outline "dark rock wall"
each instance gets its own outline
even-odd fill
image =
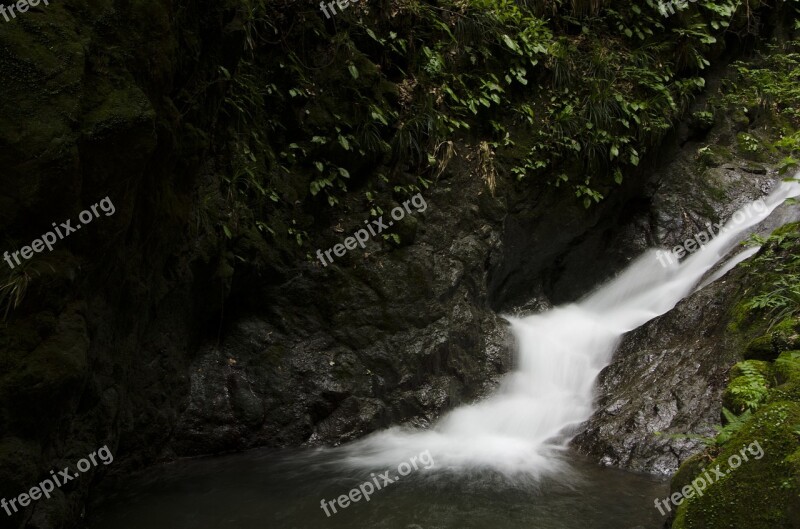
[[[181,400],[188,390],[187,357],[203,323],[217,308],[224,285],[216,278],[215,240],[192,241],[187,235],[197,223],[193,197],[199,182],[214,177],[207,164],[222,94],[212,81],[217,64],[235,64],[242,36],[235,28],[236,12],[220,2],[79,1],[41,4],[10,22],[0,21],[0,86],[0,239],[3,251],[18,250],[68,218],[75,226],[79,212],[107,196],[115,208],[113,215],[100,217],[13,270],[3,261],[3,281],[28,289],[9,319],[0,326],[0,495],[11,499],[40,481],[51,470],[71,465],[104,445],[135,460],[153,461],[173,427]],[[0,515],[0,526],[67,527],[77,524],[94,471],[58,490],[52,501],[40,502],[12,518]]]
[[[239,309],[240,315],[232,316],[220,342],[203,345],[193,365],[190,403],[176,429],[176,452],[184,455],[264,445],[274,446],[345,442],[389,424],[410,420],[426,424],[443,410],[483,394],[501,372],[509,370],[511,354],[504,323],[488,307],[486,281],[491,256],[498,251],[502,221],[500,201],[488,195],[481,181],[470,177],[468,168],[462,166],[443,176],[439,184],[424,193],[425,211],[413,211],[407,219],[415,225],[413,243],[387,253],[374,239],[363,249],[358,247],[325,268],[320,262],[303,263],[291,278],[281,285],[253,284],[247,297],[261,299],[261,308],[255,312]],[[338,233],[332,231],[332,241],[343,240],[369,217],[365,210],[363,219],[348,219]]]

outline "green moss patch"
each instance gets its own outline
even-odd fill
[[[798,450],[796,425],[800,424],[800,403],[783,401],[767,405],[758,410],[751,419],[725,446],[713,461],[701,466],[702,472],[697,472],[694,476],[710,476],[714,479],[701,496],[695,496],[686,500],[679,506],[673,529],[710,529],[714,528],[787,529],[792,527],[789,516],[789,506],[797,495],[797,480],[796,467],[789,458]],[[764,453],[760,458],[747,451],[745,447],[751,447],[755,441]],[[716,479],[712,470],[718,465],[724,476]],[[687,461],[691,465],[696,467],[696,462]]]

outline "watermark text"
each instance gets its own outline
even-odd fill
[[[59,487],[70,481],[79,477],[81,473],[87,472],[92,468],[98,466],[98,461],[95,456],[105,465],[109,465],[113,462],[114,458],[107,446],[103,446],[102,448],[88,455],[88,459],[81,459],[76,465],[79,473],[71,473],[69,467],[67,467],[57,473],[53,470],[50,471],[51,476],[45,479],[36,486],[32,487],[28,492],[22,493],[16,497],[9,500],[3,497],[0,501],[0,505],[10,517],[14,513],[19,512],[17,502],[20,508],[26,507],[33,501],[39,500],[43,496],[49,499],[56,486]]]
[[[363,498],[369,503],[370,497],[376,490],[380,490],[391,484],[400,480],[402,476],[406,476],[410,474],[412,470],[418,470],[421,464],[425,470],[433,468],[434,462],[428,449],[417,456],[412,456],[409,461],[400,463],[397,468],[397,472],[400,476],[391,477],[389,471],[379,474],[371,473],[372,480],[363,482],[358,488],[351,489],[347,495],[342,495],[330,501],[322,499],[320,504],[327,517],[337,513],[337,502],[340,509],[347,508],[352,501],[354,503],[359,501]]]
[[[750,461],[747,454],[752,455],[754,459],[759,460],[764,456],[764,452],[758,441],[754,442],[740,450],[738,454],[735,453],[728,458],[728,465],[731,469],[725,472],[720,469],[720,465],[716,465],[711,471],[713,475],[709,474],[709,469],[704,470],[703,474],[694,479],[690,484],[683,487],[680,492],[675,492],[665,499],[655,499],[655,506],[662,515],[667,515],[662,506],[666,507],[667,512],[672,512],[671,504],[678,507],[685,499],[689,499],[695,496],[701,497],[708,486],[722,478],[732,470],[737,468],[744,462]]]

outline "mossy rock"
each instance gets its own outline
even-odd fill
[[[800,527],[800,494],[796,493],[800,490],[800,448],[786,458],[786,462],[791,469],[794,479],[792,483],[792,487],[795,492],[791,497],[790,502],[787,508],[788,519],[792,527]]]
[[[797,319],[791,318],[784,320],[774,327],[770,333],[757,337],[748,344],[743,356],[747,359],[774,361],[782,352],[791,350],[800,349],[800,324]]]
[[[753,310],[747,307],[747,303],[740,301],[730,310],[730,322],[727,328],[730,333],[737,334],[744,332],[749,327],[752,325],[754,316],[755,315]]]
[[[751,341],[747,346],[745,350],[744,357],[747,359],[767,361],[771,361],[775,359],[778,354],[774,349],[772,342],[772,337],[768,335],[763,335]]]
[[[800,351],[788,351],[782,353],[775,363],[773,371],[774,371],[775,380],[778,385],[770,391],[768,402],[784,400],[790,400],[800,402]]]
[[[731,368],[729,373],[731,380],[741,377],[745,374],[743,371],[743,366],[746,365],[753,367],[762,375],[769,380],[773,375],[773,364],[767,361],[751,360],[747,360],[736,364]]]
[[[692,456],[683,462],[676,473],[672,478],[670,484],[670,494],[681,491],[686,485],[689,485],[694,478],[699,475],[711,460],[709,455],[704,452]]]
[[[727,148],[720,145],[708,145],[697,150],[697,158],[703,167],[718,167],[734,158],[732,152]]]
[[[731,121],[735,130],[740,131],[748,130],[750,127],[750,119],[747,115],[745,111],[741,110],[734,110],[730,115]]]
[[[715,123],[715,117],[713,113],[708,111],[698,111],[691,114],[689,122],[689,126],[693,129],[703,132],[705,132],[711,129]]]
[[[774,327],[771,334],[773,338],[773,343],[778,352],[800,349],[800,320],[793,318],[787,318]]]
[[[798,469],[792,458],[798,448],[797,426],[800,422],[800,403],[781,401],[762,406],[731,440],[725,444],[716,459],[708,466],[712,469],[719,465],[721,477],[710,471],[702,475],[712,478],[701,495],[684,500],[678,509],[673,529],[718,529],[726,528],[759,529],[787,529],[797,527],[795,515],[796,508]],[[681,476],[682,482],[686,482],[686,476]]]
[[[796,382],[800,383],[800,350],[784,351],[774,363],[774,374],[778,384],[783,384],[789,382]]]

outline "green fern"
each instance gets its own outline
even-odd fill
[[[718,449],[732,438],[747,422],[751,418],[752,414],[750,409],[738,416],[726,408],[723,408],[723,414],[727,423],[725,426],[716,426],[714,427],[717,432],[717,436],[707,436],[689,433],[687,434],[667,434],[660,432],[654,432],[658,436],[663,436],[670,439],[684,440],[684,439],[701,441],[707,448],[713,451]]]
[[[723,415],[727,423],[725,426],[716,426],[718,433],[715,439],[715,445],[720,446],[726,443],[745,425],[752,415],[752,411],[748,409],[740,415],[736,415],[728,409],[723,407]]]
[[[729,392],[736,397],[744,406],[745,410],[756,410],[766,397],[768,390],[768,384],[766,378],[760,373],[755,365],[750,361],[745,361],[736,365],[742,374],[736,378],[734,382],[729,388]]]

